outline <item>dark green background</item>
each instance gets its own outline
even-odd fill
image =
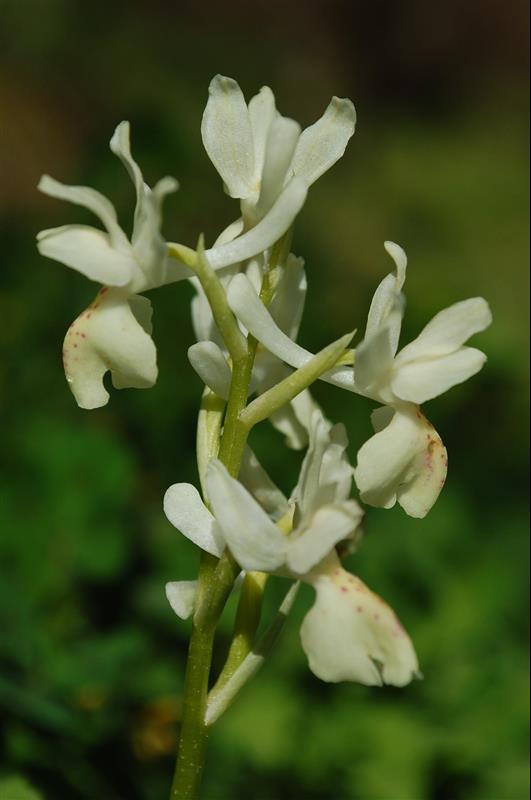
[[[185,357],[193,338],[189,318],[190,287],[181,284],[151,293],[161,377],[153,390],[114,392],[108,407],[90,413],[77,409],[64,380],[59,352],[68,323],[90,302],[97,288],[69,269],[38,257],[33,240],[38,229],[91,219],[78,208],[39,196],[34,187],[43,171],[68,183],[91,184],[112,198],[126,227],[133,214],[132,186],[106,144],[120,119],[131,119],[135,152],[150,183],[168,172],[179,178],[182,190],[167,203],[165,235],[192,245],[202,230],[210,241],[237,213],[201,147],[199,128],[209,80],[218,71],[238,79],[248,97],[266,82],[275,90],[280,111],[307,125],[320,115],[332,94],[353,97],[360,123],[343,161],[314,186],[297,226],[294,249],[306,259],[311,287],[300,341],[315,350],[356,325],[362,330],[372,292],[391,264],[381,245],[387,237],[404,244],[410,259],[405,337],[414,336],[435,311],[457,300],[480,293],[492,303],[495,325],[475,341],[490,357],[482,374],[425,408],[450,450],[448,485],[426,521],[414,521],[397,510],[368,512],[364,545],[349,566],[395,607],[415,642],[426,679],[403,690],[325,685],[310,675],[298,639],[298,624],[312,598],[304,591],[276,654],[212,734],[204,798],[264,800],[521,800],[527,796],[527,310],[527,5],[524,1],[278,2],[136,2],[0,0],[0,308],[2,445],[0,618],[1,800],[33,798],[25,780],[49,800],[158,800],[168,793],[179,714],[188,625],[178,621],[164,601],[164,582],[193,576],[198,556],[162,515],[161,498],[170,482],[195,479],[194,428],[200,385]],[[353,455],[370,433],[368,402],[322,384],[316,392],[331,419],[347,422]],[[290,489],[300,460],[266,424],[256,431],[254,445],[278,482]],[[219,642],[219,660],[231,628],[228,615]],[[269,589],[268,610],[283,588],[280,580]]]

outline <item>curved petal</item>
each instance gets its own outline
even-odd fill
[[[269,312],[279,328],[292,340],[296,340],[299,330],[303,314],[307,291],[307,281],[303,259],[290,254],[287,261],[273,299],[269,306]]]
[[[114,388],[147,388],[155,383],[157,376],[156,349],[152,339],[137,320],[125,294],[119,290],[104,287],[98,294],[94,302],[72,325],[66,335],[63,348],[63,356],[66,378],[78,404],[81,408],[92,409],[105,405],[110,397],[103,384],[103,377],[110,369]]]
[[[246,447],[243,455],[240,473],[240,478],[241,482],[245,487],[255,498],[264,510],[275,519],[280,519],[288,510],[288,501],[281,491],[272,480],[260,463],[252,450],[248,447]]]
[[[203,550],[218,557],[222,554],[225,544],[221,530],[216,520],[204,504],[198,491],[193,485],[186,483],[179,483],[169,487],[164,496],[164,511],[169,521],[187,538]]]
[[[410,466],[419,454],[425,450],[425,437],[421,420],[416,416],[414,407],[396,411],[388,425],[373,436],[362,446],[357,455],[357,464],[354,475],[362,501],[374,506],[388,508],[395,504],[400,486],[406,482]]]
[[[285,537],[244,487],[229,475],[225,467],[217,459],[209,463],[206,481],[209,500],[216,518],[223,532],[227,545],[242,568],[251,571],[262,571],[271,572],[276,570],[284,563],[287,543]]]
[[[308,432],[311,415],[316,408],[318,408],[309,390],[306,389],[295,397],[291,402],[273,414],[269,419],[274,428],[284,435],[286,446],[295,450],[300,450],[304,448],[308,445]]]
[[[90,187],[65,185],[46,175],[42,175],[37,188],[43,193],[55,198],[65,200],[88,209],[98,217],[108,232],[112,246],[129,248],[129,243],[125,234],[118,223],[114,206],[105,196]]]
[[[363,340],[356,349],[354,373],[354,379],[357,392],[365,396],[373,398],[382,402],[388,402],[392,400],[390,389],[391,372],[393,364],[393,347],[390,328],[385,325],[373,335]]]
[[[377,334],[385,325],[388,329],[393,357],[397,352],[404,306],[404,299],[401,293],[405,280],[407,265],[407,258],[403,249],[394,242],[386,241],[383,246],[396,264],[396,274],[389,274],[380,283],[373,297],[368,316],[365,334],[365,341]]]
[[[362,501],[374,506],[389,508],[397,501],[410,516],[420,518],[425,516],[434,504],[444,484],[447,466],[446,450],[437,432],[416,406],[410,405],[395,410],[390,420],[391,409],[378,409],[373,415],[373,421],[378,432],[362,446],[358,454],[358,461],[354,474]]]
[[[228,300],[232,310],[248,331],[272,353],[283,361],[296,368],[301,368],[313,358],[313,354],[298,345],[279,329],[268,311],[258,297],[247,277],[243,274],[238,274],[233,279],[228,290]],[[354,392],[354,375],[352,368],[335,367],[320,377],[324,380]]]
[[[212,248],[206,251],[205,255],[213,269],[219,269],[248,259],[272,247],[287,231],[302,207],[307,196],[307,188],[303,181],[294,178],[283,191],[272,207],[260,222],[250,230],[230,242]]]
[[[221,350],[213,341],[201,341],[191,346],[188,350],[188,356],[190,363],[205,385],[209,387],[215,394],[224,399],[227,400],[230,392],[231,376],[231,371]]]
[[[273,204],[281,192],[294,154],[301,130],[300,125],[291,119],[277,115],[271,124],[268,134],[261,180],[260,193],[257,208],[258,218],[262,217]]]
[[[303,516],[310,513],[315,506],[315,502],[319,489],[322,463],[326,450],[330,443],[330,434],[331,425],[320,409],[316,409],[312,415],[309,428],[309,446],[302,463],[297,483],[292,496],[297,503]]]
[[[201,131],[203,142],[208,155],[225,184],[230,197],[243,199],[248,197],[257,191],[255,176],[253,138],[249,113],[243,94],[235,80],[217,74],[209,85],[209,97],[202,120]]]
[[[332,573],[319,576],[313,583],[317,595],[314,605],[304,619],[301,629],[302,646],[308,657],[310,669],[318,677],[327,682],[354,681],[369,686],[378,686],[385,684],[404,686],[418,675],[418,661],[411,641],[391,608],[359,579],[337,566]]]
[[[303,131],[298,141],[291,166],[291,171],[305,180],[308,186],[312,184],[337,161],[341,158],[351,137],[355,131],[356,117],[355,108],[350,100],[333,97],[322,117],[315,123]]]
[[[426,418],[422,417],[422,423],[425,431],[426,445],[425,450],[418,455],[410,470],[411,476],[409,480],[398,489],[398,501],[400,505],[408,515],[417,518],[424,518],[436,501],[444,485],[446,478],[448,461],[447,452],[439,435]]]
[[[166,583],[165,588],[166,597],[172,609],[178,617],[184,620],[189,618],[193,612],[198,590],[198,581],[194,580],[190,581],[179,581]]]
[[[358,526],[363,516],[362,508],[352,499],[335,505],[319,507],[307,522],[305,528],[298,534],[297,530],[289,536],[289,546],[287,552],[287,564],[290,570],[297,576],[304,576],[328,555],[339,541],[347,538]]]
[[[429,360],[415,360],[408,362],[396,363],[391,383],[392,389],[395,395],[403,400],[421,404],[442,394],[454,386],[467,380],[481,370],[487,359],[484,353],[474,348],[462,347],[455,352],[445,356],[435,357]]]
[[[253,140],[254,152],[254,158],[255,180],[259,181],[261,177],[263,169],[266,148],[266,144],[271,125],[277,113],[276,110],[274,94],[268,86],[263,86],[257,94],[250,100],[248,108]]]
[[[220,234],[214,242],[214,248],[232,241],[236,238],[241,235],[244,229],[244,222],[242,217],[229,224]]]
[[[488,304],[481,296],[456,303],[438,313],[425,327],[416,339],[401,350],[397,357],[397,366],[419,359],[435,358],[453,353],[473,335],[486,329],[492,323],[492,315]]]
[[[37,237],[37,247],[40,254],[71,267],[91,280],[111,286],[124,287],[130,282],[137,269],[137,265],[131,255],[113,248],[108,235],[92,227],[77,225],[67,225],[60,227],[41,231]]]

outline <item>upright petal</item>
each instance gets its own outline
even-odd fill
[[[385,325],[371,336],[363,340],[356,349],[354,375],[355,386],[358,393],[382,402],[391,402],[393,398],[390,387],[393,363],[393,347],[390,328]]]
[[[333,97],[328,107],[323,115],[316,123],[304,130],[300,136],[294,155],[290,170],[311,185],[343,155],[349,140],[354,133],[356,121],[356,114],[354,106],[350,100]]]
[[[291,119],[277,115],[270,127],[267,139],[257,210],[258,218],[262,217],[273,204],[281,192],[287,176],[289,167],[292,161],[301,130],[300,125]]]
[[[338,563],[334,570],[317,577],[312,581],[317,594],[315,604],[306,616],[301,627],[301,642],[308,657],[310,669],[316,676],[327,682],[354,681],[369,686],[379,686],[383,684],[405,686],[418,674],[418,661],[411,641],[391,608],[359,579],[343,570]]]
[[[253,495],[260,505],[273,519],[278,520],[287,513],[289,506],[288,501],[282,492],[276,485],[262,466],[254,453],[250,448],[246,447],[242,460],[240,475],[241,482],[249,492]]]
[[[164,496],[164,511],[169,521],[187,538],[203,550],[218,557],[222,554],[225,544],[221,530],[217,522],[203,502],[197,490],[192,484],[180,483],[169,487]]]
[[[299,331],[305,304],[307,289],[307,281],[303,259],[290,254],[288,257],[274,297],[269,307],[270,314],[280,329],[292,340],[296,340]]]
[[[232,78],[216,75],[209,85],[209,97],[202,121],[201,130],[204,146],[211,160],[224,182],[230,197],[244,199],[257,192],[255,176],[253,138],[249,113],[243,94],[237,83]]]
[[[250,101],[248,108],[253,140],[255,179],[258,183],[262,175],[267,141],[271,125],[277,114],[274,95],[272,91],[268,86],[264,86],[260,90]]]
[[[98,294],[94,302],[70,327],[64,342],[63,357],[67,380],[79,406],[88,409],[96,408],[106,404],[109,396],[103,384],[103,377],[107,371],[111,372],[114,388],[147,388],[155,383],[157,376],[156,351],[154,343],[142,324],[138,320],[129,303],[127,295],[118,289],[108,289],[104,287]]]
[[[213,460],[208,467],[206,480],[210,504],[223,533],[228,546],[234,556],[243,569],[250,571],[262,571],[271,572],[277,569],[284,563],[287,543],[285,537],[244,487],[229,475],[225,467],[218,460]]]
[[[330,433],[331,425],[319,408],[311,416],[309,431],[309,446],[301,466],[299,477],[292,498],[297,504],[303,517],[311,512],[315,506],[315,502],[320,486],[321,469],[325,453],[330,443]]]
[[[130,252],[115,249],[110,242],[109,235],[89,226],[75,225],[68,225],[41,231],[37,236],[37,247],[40,254],[71,267],[91,280],[110,286],[124,287],[130,283],[137,270],[137,266]]]
[[[401,293],[406,278],[407,258],[405,252],[401,247],[393,242],[385,241],[384,246],[389,255],[393,258],[396,266],[396,274],[389,274],[382,280],[373,297],[369,311],[365,335],[365,340],[372,338],[384,327],[388,327],[393,357],[397,351],[404,306],[404,299]]]

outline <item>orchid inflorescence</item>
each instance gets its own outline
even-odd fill
[[[125,235],[111,203],[93,188],[66,186],[45,175],[38,186],[44,193],[85,207],[98,216],[105,230],[82,225],[67,225],[38,234],[39,253],[61,262],[102,285],[94,301],[68,329],[63,350],[66,377],[79,407],[91,409],[105,405],[110,399],[102,380],[109,370],[114,388],[154,386],[157,378],[156,348],[151,335],[151,305],[144,291],[186,280],[193,284],[192,320],[197,342],[189,350],[189,361],[205,385],[198,421],[197,452],[200,490],[186,482],[167,489],[163,507],[170,522],[202,552],[199,578],[168,583],[165,594],[178,617],[194,617],[194,631],[211,631],[231,590],[240,592],[238,620],[225,666],[211,691],[198,699],[189,695],[189,714],[198,707],[205,727],[211,725],[262,663],[292,605],[300,581],[312,586],[316,600],[302,623],[300,638],[312,672],[324,681],[356,681],[369,686],[388,684],[402,687],[420,673],[412,642],[389,606],[340,564],[343,555],[358,546],[363,511],[359,502],[386,509],[397,503],[412,517],[423,518],[435,503],[447,475],[447,454],[441,438],[421,410],[421,405],[480,371],[486,355],[464,343],[492,322],[488,304],[480,297],[456,303],[435,316],[412,342],[399,350],[407,260],[403,249],[390,241],[384,245],[395,266],[376,288],[362,340],[353,350],[351,332],[314,355],[296,342],[308,287],[303,259],[290,252],[294,223],[311,185],[341,158],[355,129],[356,115],[351,101],[334,97],[319,121],[304,130],[277,111],[273,92],[265,86],[247,103],[236,81],[217,75],[211,82],[201,128],[204,146],[230,197],[239,201],[239,216],[207,249],[201,237],[196,248],[164,241],[161,231],[163,197],[179,188],[176,179],[165,177],[150,189],[131,153],[128,122],[119,123],[109,145],[125,166],[137,192],[132,238]],[[378,403],[371,417],[375,433],[358,451],[355,468],[349,463],[345,426],[329,422],[309,391],[317,379]],[[268,475],[247,443],[252,426],[266,419],[284,436],[286,447],[306,450],[296,486],[287,498]],[[256,639],[262,593],[269,573],[291,581],[291,587],[267,633]],[[359,501],[351,497],[353,481],[359,492]]]

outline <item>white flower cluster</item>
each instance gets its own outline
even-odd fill
[[[296,487],[287,499],[246,447],[237,480],[216,457],[217,447],[198,455],[203,496],[190,484],[173,484],[165,494],[164,509],[171,523],[200,548],[219,559],[227,547],[243,571],[275,574],[311,584],[317,596],[301,627],[301,640],[312,671],[325,681],[353,680],[368,685],[406,685],[419,670],[413,645],[391,609],[359,579],[342,569],[337,546],[358,537],[363,511],[351,494],[353,477],[362,503],[390,509],[397,501],[409,516],[424,517],[433,505],[445,481],[448,455],[440,437],[419,406],[480,371],[485,354],[464,345],[468,338],[490,325],[491,315],[486,301],[479,297],[454,304],[436,315],[413,342],[398,350],[405,301],[402,292],[406,274],[406,256],[399,246],[388,241],[385,246],[397,269],[382,280],[371,303],[363,341],[317,377],[381,404],[371,415],[375,433],[358,451],[355,469],[349,464],[345,428],[330,424],[312,398],[307,384],[286,402],[264,414],[285,436],[288,447],[307,448]],[[304,261],[286,251],[270,269],[276,247],[286,241],[311,185],[342,156],[355,128],[355,109],[349,100],[333,98],[322,117],[306,130],[277,111],[272,91],[266,86],[247,104],[237,82],[217,75],[211,83],[201,129],[204,146],[230,197],[240,200],[240,215],[201,256],[216,275],[241,334],[258,343],[246,395],[263,398],[317,357],[296,343],[307,289]],[[196,287],[191,313],[197,341],[189,350],[189,360],[209,391],[222,401],[230,399],[234,366],[205,288],[193,269],[199,255],[192,249],[166,242],[161,233],[162,200],[178,186],[173,178],[164,178],[150,190],[130,152],[128,123],[122,121],[111,138],[110,148],[123,162],[135,186],[137,199],[132,237],[130,241],[118,223],[112,203],[92,188],[65,186],[46,176],[40,182],[42,192],[86,207],[98,216],[106,231],[73,224],[39,233],[38,250],[103,285],[94,301],[69,328],[63,350],[65,373],[78,405],[91,410],[109,401],[102,377],[110,370],[114,388],[153,386],[157,377],[156,350],[151,335],[151,305],[142,292],[187,278]],[[167,584],[167,596],[175,612],[184,619],[194,611],[198,588],[195,580]],[[261,293],[266,277],[270,285],[267,303]]]

